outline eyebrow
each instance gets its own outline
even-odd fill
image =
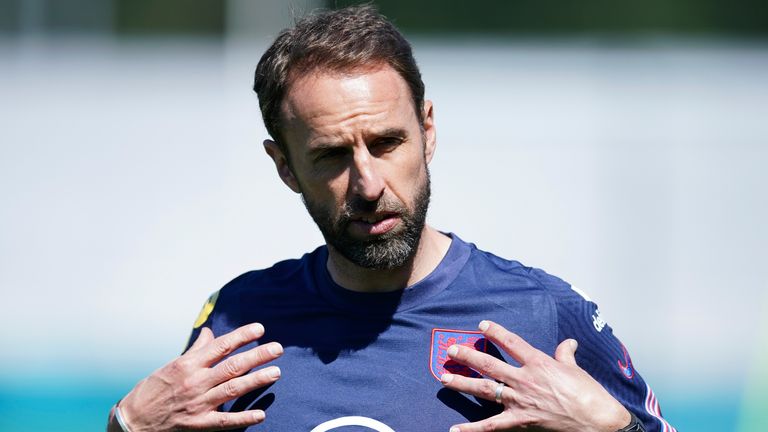
[[[366,134],[366,137],[380,138],[381,137],[396,137],[403,138],[407,136],[407,131],[402,128],[393,127],[377,131],[374,131]],[[307,152],[309,156],[313,157],[327,150],[345,146],[343,142],[338,140],[329,140],[320,142]]]
[[[389,128],[379,131],[375,131],[369,135],[377,137],[383,137],[392,136],[403,137],[407,136],[407,131],[402,128],[393,128]]]

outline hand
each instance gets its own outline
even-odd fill
[[[240,347],[258,339],[265,333],[262,324],[250,324],[214,339],[211,329],[204,328],[195,342],[185,354],[164,366],[142,381],[119,403],[121,413],[132,432],[149,431],[155,432],[192,430],[201,431],[214,431],[246,427],[264,421],[265,413],[259,409],[233,413],[218,412],[217,407],[227,401],[274,382],[280,377],[280,369],[275,365],[246,374],[253,368],[274,360],[282,354],[283,348],[279,343],[271,342],[234,355],[212,367],[211,366]],[[111,417],[109,431],[115,430],[116,421]]]
[[[628,425],[631,417],[628,411],[586,372],[577,365],[574,356],[577,346],[576,340],[568,339],[559,344],[553,358],[531,346],[521,337],[490,321],[482,321],[479,327],[485,337],[514,358],[522,367],[515,367],[489,355],[464,346],[454,345],[447,350],[450,358],[496,380],[481,378],[472,378],[451,374],[444,374],[440,379],[446,387],[492,401],[497,400],[496,394],[501,382],[500,402],[505,407],[502,413],[481,421],[453,426],[449,432],[508,431],[517,428],[531,428],[536,430],[614,432]]]

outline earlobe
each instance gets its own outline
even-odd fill
[[[277,170],[279,176],[284,183],[293,191],[297,193],[301,193],[298,183],[287,160],[287,156],[278,145],[277,143],[271,140],[264,140],[263,144],[266,152],[273,161]]]
[[[436,131],[434,121],[433,103],[429,100],[425,100],[424,102],[423,129],[424,127],[425,146],[424,150],[425,154],[425,159],[427,163],[430,163],[434,154],[436,143]]]

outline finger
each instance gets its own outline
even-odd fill
[[[217,406],[235,398],[242,396],[254,390],[268,385],[276,381],[280,378],[281,372],[280,368],[276,366],[271,366],[266,368],[253,372],[241,377],[235,378],[220,384],[212,389],[208,393],[208,398],[211,405]]]
[[[216,338],[211,341],[204,347],[194,353],[197,360],[206,366],[209,366],[244,345],[260,338],[264,333],[264,327],[258,323],[253,323],[241,327],[231,332]]]
[[[456,374],[445,373],[441,377],[441,382],[445,387],[491,401],[496,401],[496,393],[499,383],[488,379],[478,378],[471,378]],[[511,390],[507,387],[503,387],[501,401],[510,401],[510,394]]]
[[[529,344],[521,337],[507,330],[503,327],[491,321],[485,320],[480,323],[479,328],[482,332],[484,336],[496,344],[501,346],[502,349],[513,357],[518,362],[524,366],[528,361],[543,353]]]
[[[579,343],[574,339],[566,339],[560,343],[556,349],[555,353],[554,358],[560,362],[572,365],[577,365],[575,358],[575,353]]]
[[[207,327],[202,327],[200,332],[193,345],[189,348],[187,352],[193,352],[199,349],[209,342],[214,339],[212,331]]]
[[[283,354],[283,348],[278,342],[271,342],[237,354],[226,359],[211,369],[208,377],[205,381],[210,385],[218,384],[240,376],[255,368],[275,359]]]
[[[260,423],[265,419],[265,413],[261,410],[248,410],[240,412],[224,412],[212,411],[206,416],[202,424],[196,426],[196,430],[209,431],[229,430],[246,427]]]
[[[470,367],[483,375],[488,376],[501,381],[509,382],[515,379],[516,368],[494,357],[471,348],[460,345],[452,345],[447,351],[448,356],[453,360]]]
[[[520,425],[520,424],[511,413],[505,412],[493,416],[481,421],[456,425],[450,428],[450,432],[477,432],[500,431],[506,431]]]

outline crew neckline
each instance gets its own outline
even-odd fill
[[[410,309],[446,289],[457,277],[468,260],[471,252],[471,245],[465,242],[453,233],[446,233],[451,239],[451,243],[447,252],[438,265],[422,280],[406,288],[388,292],[378,293],[359,292],[347,289],[337,284],[330,275],[327,269],[328,250],[326,246],[321,246],[318,250],[312,264],[317,290],[322,297],[335,307],[357,313],[367,314],[372,313],[383,313],[390,314]]]

